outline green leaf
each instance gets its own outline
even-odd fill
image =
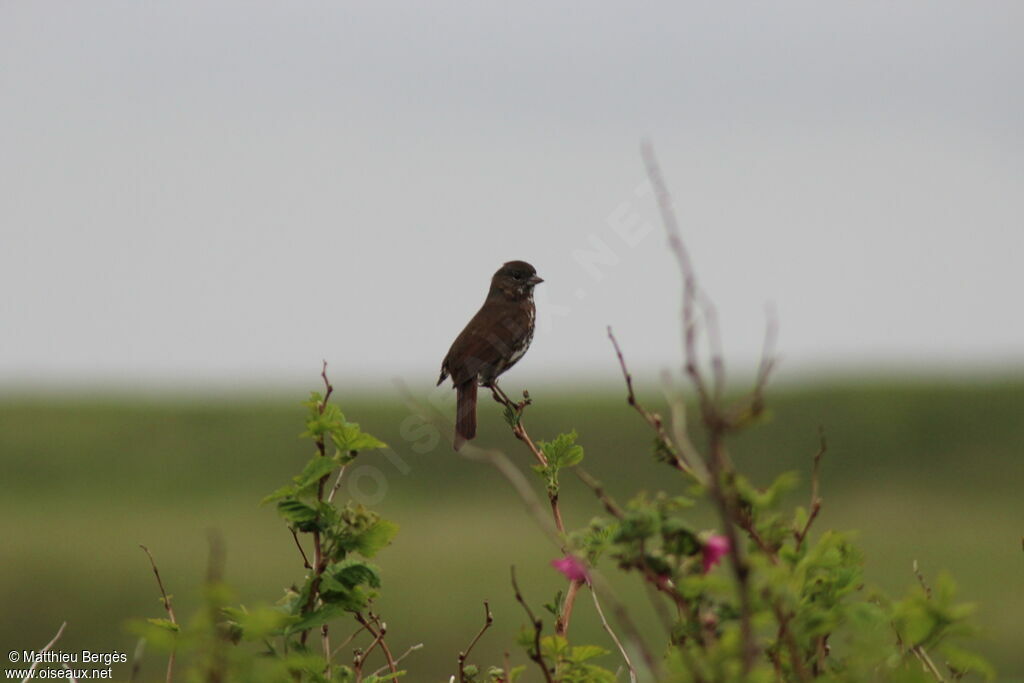
[[[160,618],[149,618],[147,622],[162,629],[175,633],[181,632],[180,626],[172,622],[168,619]]]
[[[338,605],[334,605],[328,604],[312,611],[289,625],[285,629],[285,634],[291,634],[298,633],[305,630],[315,628],[323,624],[345,615],[349,612],[345,607]]]
[[[306,465],[298,476],[295,477],[295,482],[298,487],[302,489],[317,483],[321,479],[331,473],[338,465],[336,461],[329,457],[322,456],[318,454],[314,456]]]
[[[994,668],[982,657],[973,653],[945,643],[940,650],[946,661],[947,665],[959,672],[966,673],[975,673],[983,677],[987,680],[992,680],[997,676]]]
[[[541,638],[541,652],[543,656],[557,659],[560,656],[567,651],[569,646],[566,638],[556,635],[548,635]]]
[[[380,577],[376,567],[361,560],[353,559],[348,559],[341,562],[329,565],[323,574],[324,582],[329,581],[334,584],[350,587],[365,584],[376,588],[380,586]]]
[[[520,418],[518,413],[510,406],[506,405],[503,412],[504,418],[506,422],[510,427],[514,428],[519,425]]]
[[[352,548],[365,557],[370,558],[390,543],[399,530],[399,526],[395,523],[387,520],[380,519],[365,532],[356,537],[354,544]]]
[[[264,497],[260,502],[261,505],[284,498],[294,496],[298,491],[298,487],[293,484],[289,484],[278,489]]]
[[[287,521],[301,531],[306,532],[312,531],[318,527],[317,520],[317,511],[312,507],[300,501],[293,498],[288,498],[278,502],[277,506],[279,514]]]
[[[332,440],[337,449],[343,453],[348,453],[354,451],[363,451],[386,448],[386,444],[373,436],[361,431],[357,423],[344,422],[336,426],[332,431]]]
[[[380,587],[380,579],[377,569],[371,565],[360,560],[348,559],[328,566],[321,576],[320,593],[324,601],[338,606],[350,611],[355,611],[365,608],[370,598],[374,597],[374,592],[362,587],[375,588]]]
[[[279,608],[265,607],[259,607],[251,611],[243,608],[225,608],[224,612],[236,624],[245,640],[254,641],[261,641],[266,638],[281,633],[287,626],[298,621],[298,617],[286,613]]]
[[[570,658],[572,661],[580,663],[590,659],[608,654],[609,651],[599,646],[593,645],[584,645],[582,646],[576,646],[572,648]]]
[[[551,441],[538,443],[550,465],[554,469],[576,466],[584,457],[583,447],[575,444],[578,435],[575,431],[561,434]]]

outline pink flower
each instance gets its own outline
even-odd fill
[[[704,545],[703,552],[703,572],[706,573],[716,565],[730,550],[730,544],[727,537],[719,535],[714,535],[709,538]]]
[[[561,573],[568,579],[573,581],[589,583],[589,576],[585,563],[578,558],[572,555],[567,555],[561,558],[551,561],[551,566]]]

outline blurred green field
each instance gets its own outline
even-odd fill
[[[6,398],[0,402],[0,534],[1,650],[28,649],[45,645],[61,622],[69,621],[62,648],[131,652],[136,644],[123,625],[129,617],[163,617],[155,584],[139,542],[152,548],[181,617],[193,610],[205,567],[207,529],[219,529],[227,546],[227,576],[244,604],[273,602],[303,571],[289,532],[259,499],[293,475],[311,454],[310,443],[298,439],[304,412],[298,397],[274,395],[259,401],[231,397],[215,400],[99,398]],[[1024,479],[1024,380],[999,383],[903,383],[788,387],[768,394],[773,420],[737,438],[732,451],[739,467],[761,482],[786,469],[806,472],[822,425],[831,444],[823,468],[824,509],[817,528],[858,529],[870,580],[895,593],[912,584],[911,562],[916,559],[929,577],[947,569],[957,579],[962,599],[978,603],[978,619],[986,633],[978,648],[996,664],[1002,680],[1024,680],[1021,627],[1024,610],[1024,511],[1019,490]],[[525,595],[536,605],[549,600],[564,582],[547,564],[557,553],[501,478],[486,465],[465,461],[442,444],[423,454],[407,439],[409,411],[391,396],[348,395],[339,387],[337,398],[349,417],[390,444],[393,451],[365,456],[368,468],[356,483],[365,494],[381,494],[376,509],[402,526],[396,541],[377,558],[385,584],[379,609],[389,623],[389,641],[396,652],[421,641],[425,647],[407,660],[412,681],[447,681],[458,654],[482,623],[482,600],[490,599],[497,622],[474,652],[481,663],[499,663],[504,649],[515,651],[514,635],[525,621],[508,588],[508,565],[516,564]],[[680,484],[649,456],[650,436],[617,387],[572,396],[537,388],[527,424],[538,439],[575,427],[587,452],[586,467],[620,498],[639,488],[670,488]],[[526,467],[522,449],[505,431],[496,404],[482,406],[480,443],[502,447]],[[587,491],[570,476],[562,498],[568,526],[580,526],[600,511]],[[589,603],[581,603],[572,632],[578,637],[606,644]],[[615,585],[642,622],[656,633],[644,595],[631,580]],[[145,659],[142,680],[163,680],[163,659],[151,652]],[[798,490],[792,501],[802,504],[807,493]]]

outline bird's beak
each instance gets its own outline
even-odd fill
[[[527,283],[531,285],[536,285],[545,281],[537,275],[531,275]]]

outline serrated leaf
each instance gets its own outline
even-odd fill
[[[541,652],[543,656],[557,659],[560,655],[568,650],[568,642],[566,638],[556,635],[548,635],[541,638]]]
[[[571,651],[571,659],[575,662],[583,662],[587,660],[606,655],[609,651],[599,646],[593,645],[574,646]]]
[[[295,482],[296,486],[302,489],[317,483],[320,479],[329,474],[338,466],[335,460],[329,457],[318,455],[313,456],[307,463],[300,474],[295,477]]]
[[[366,531],[356,538],[353,549],[368,558],[373,556],[390,543],[399,530],[399,526],[395,523],[388,520],[380,519]]]
[[[574,431],[558,435],[555,439],[549,442],[542,442],[538,443],[550,465],[554,469],[574,466],[583,459],[584,453],[582,446],[576,445],[577,433]]]
[[[332,620],[345,615],[350,611],[339,605],[324,605],[324,606],[314,610],[299,619],[285,628],[285,634],[292,634],[317,627]]]
[[[288,498],[278,502],[277,507],[279,514],[287,521],[301,531],[308,532],[317,527],[317,511],[312,507],[300,501],[293,498]]]
[[[336,426],[332,431],[331,437],[334,444],[339,451],[346,453],[353,451],[363,451],[386,448],[386,444],[373,436],[362,431],[357,423],[344,422]]]
[[[264,497],[260,502],[261,505],[277,500],[293,496],[297,493],[298,487],[293,484],[289,484],[278,489]]]

